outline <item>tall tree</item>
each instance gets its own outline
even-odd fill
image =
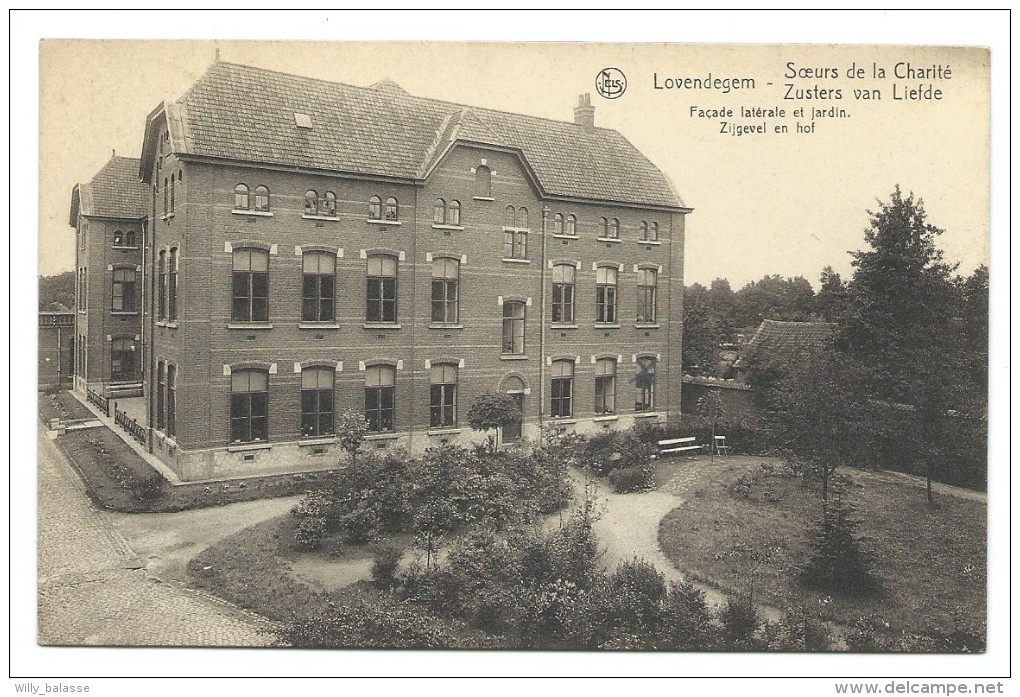
[[[846,284],[838,273],[830,266],[826,266],[822,271],[820,277],[820,289],[815,297],[814,308],[815,315],[825,321],[833,322],[838,321],[844,310],[847,294]]]
[[[52,276],[39,276],[39,309],[42,310],[54,303],[59,303],[70,309],[74,309],[75,303],[75,274],[73,270]]]
[[[697,283],[685,289],[683,324],[682,361],[685,370],[692,370],[696,367],[701,374],[714,375],[719,358],[719,345],[724,338],[719,326],[719,320],[713,312],[710,302],[708,289]]]

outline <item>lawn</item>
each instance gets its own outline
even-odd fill
[[[882,590],[874,597],[839,597],[804,589],[797,581],[798,569],[809,557],[812,532],[821,520],[820,487],[789,474],[777,463],[769,474],[758,464],[735,458],[720,461],[719,469],[687,498],[687,502],[661,520],[659,532],[660,547],[679,569],[700,581],[746,598],[753,588],[754,601],[784,609],[800,606],[823,617],[848,627],[865,615],[876,615],[894,633],[951,632],[960,628],[983,636],[986,625],[987,538],[986,503],[940,494],[935,510],[928,508],[923,489],[858,470],[842,469],[852,482],[845,500],[852,502],[865,548],[874,554],[873,570]]]

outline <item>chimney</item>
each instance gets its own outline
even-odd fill
[[[579,94],[579,101],[574,110],[574,120],[575,124],[583,126],[587,128],[594,128],[594,118],[595,110],[591,103],[590,93]]]

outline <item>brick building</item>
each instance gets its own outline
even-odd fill
[[[584,94],[570,123],[470,107],[410,95],[389,80],[361,88],[216,61],[182,98],[161,104],[148,116],[136,178],[146,187],[148,227],[145,250],[151,317],[144,325],[146,381],[153,451],[186,480],[331,466],[337,461],[332,436],[335,415],[348,410],[364,413],[372,428],[368,447],[403,446],[414,452],[437,443],[463,443],[481,438],[466,424],[466,410],[480,392],[509,392],[522,408],[523,422],[505,428],[504,438],[537,438],[543,425],[584,431],[628,427],[638,419],[665,420],[679,415],[684,206],[666,177],[618,132],[594,126],[594,109]]]
[[[69,223],[76,231],[76,300],[74,354],[74,387],[81,391],[92,389],[110,396],[142,395],[143,362],[142,339],[143,290],[145,286],[142,250],[148,203],[148,187],[139,181],[137,158],[119,157],[115,154],[89,182],[75,186],[72,192]]]
[[[43,390],[65,389],[72,384],[74,367],[75,312],[55,302],[54,307],[39,311],[38,389]]]

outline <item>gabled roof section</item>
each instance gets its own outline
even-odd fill
[[[467,142],[516,151],[526,161],[544,195],[682,209],[683,205],[664,175],[626,139],[614,130],[584,127],[571,123],[465,106],[411,95],[387,78],[370,87],[358,87],[218,61],[180,99],[165,106],[173,150],[182,155],[420,181],[455,142]],[[297,127],[294,113],[308,114],[312,128]]]
[[[148,187],[139,180],[139,160],[114,155],[89,182],[76,185],[72,192],[70,226],[76,226],[78,214],[93,217],[132,219],[145,217],[148,204]]]
[[[836,327],[834,323],[808,322],[796,322],[764,320],[738,360],[734,364],[735,368],[751,368],[769,370],[788,368],[807,359],[813,354],[831,345]]]

